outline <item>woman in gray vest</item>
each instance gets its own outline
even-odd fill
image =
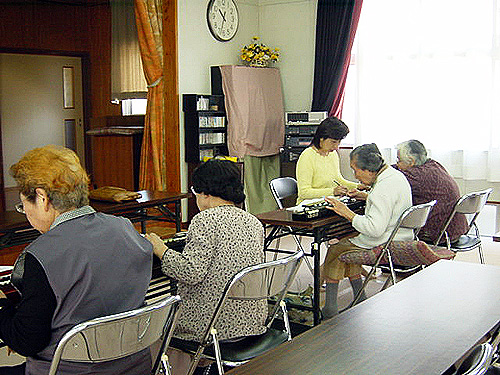
[[[4,298],[0,298],[0,339],[12,350],[27,357],[26,363],[15,368],[0,368],[0,374],[47,374],[56,345],[62,336],[76,324],[94,318],[138,308],[142,305],[151,278],[152,262],[152,246],[146,239],[142,238],[127,219],[96,212],[88,203],[88,177],[74,151],[56,146],[47,146],[29,151],[10,170],[19,187],[21,203],[17,207],[18,211],[25,213],[30,224],[42,234],[24,250],[24,269],[19,287],[22,300],[16,305]],[[58,374],[144,374],[150,372],[151,360],[149,350],[119,360],[96,364],[81,364],[62,361]]]
[[[235,163],[227,160],[211,160],[197,167],[192,176],[192,191],[201,212],[194,216],[188,230],[186,244],[182,253],[167,247],[156,234],[152,233],[146,236],[153,244],[155,254],[161,258],[163,272],[178,281],[178,292],[183,301],[181,311],[174,334],[177,338],[199,341],[207,327],[217,304],[227,283],[237,272],[248,266],[264,262],[264,227],[256,217],[237,207],[245,198],[238,168]],[[267,316],[267,301],[229,301],[223,310],[216,325],[219,339],[234,339],[252,335],[258,335],[265,332],[265,320]],[[168,357],[174,374],[184,374],[190,360],[189,356],[171,350]]]

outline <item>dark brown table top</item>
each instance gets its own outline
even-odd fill
[[[227,373],[232,374],[300,375],[307,374],[381,374],[385,375],[396,374],[441,374],[454,363],[500,322],[500,267],[453,261],[441,260],[341,314],[309,330],[277,348]]]
[[[294,227],[308,229],[315,229],[313,228],[339,223],[345,223],[349,221],[344,218],[335,214],[331,216],[305,221],[298,221],[292,219],[292,212],[283,208],[278,210],[257,214],[256,216],[262,223],[272,225],[290,226]]]
[[[190,193],[169,193],[161,191],[156,191],[142,190],[138,192],[143,196],[136,200],[119,203],[106,202],[93,200],[90,201],[90,205],[97,211],[112,214],[143,208],[153,207],[162,204],[171,203],[189,197]],[[0,213],[0,233],[32,228],[26,218],[26,216],[15,211],[4,211]]]
[[[190,193],[169,193],[162,191],[158,191],[140,190],[141,198],[134,200],[125,202],[117,203],[92,200],[90,201],[90,205],[97,211],[107,213],[114,213],[143,208],[152,207],[161,204],[171,203],[189,197]]]

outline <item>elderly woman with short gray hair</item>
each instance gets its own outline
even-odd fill
[[[414,205],[428,202],[435,199],[437,202],[430,213],[425,226],[419,231],[419,238],[425,242],[434,243],[437,239],[444,223],[450,214],[455,204],[460,197],[460,193],[458,185],[453,178],[440,163],[428,157],[425,146],[419,140],[408,140],[397,145],[397,150],[398,160],[394,167],[402,172],[408,180],[412,190],[412,200]],[[455,241],[468,230],[466,217],[462,214],[456,214],[447,229],[447,232],[451,242]]]
[[[352,222],[353,227],[358,231],[358,235],[343,239],[338,243],[329,247],[323,267],[323,276],[326,282],[326,289],[325,306],[323,310],[323,318],[328,319],[338,314],[337,299],[339,281],[345,277],[349,277],[355,296],[362,287],[361,274],[361,265],[347,264],[342,262],[338,259],[340,255],[348,251],[369,249],[377,246],[387,241],[399,218],[403,211],[412,205],[410,185],[402,173],[387,165],[375,143],[357,146],[350,154],[350,164],[356,177],[361,183],[371,187],[369,192],[354,190],[349,191],[348,195],[357,199],[366,200],[366,206],[364,215],[357,214],[352,211],[342,202],[333,198],[325,198],[331,205],[330,209]],[[409,240],[413,238],[412,230],[403,228],[397,233],[396,240]],[[363,293],[361,300],[367,298]]]

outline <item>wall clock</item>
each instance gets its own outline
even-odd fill
[[[210,0],[207,9],[207,21],[210,31],[214,37],[216,39],[223,42],[231,40],[235,35],[237,31],[239,22],[238,12],[236,4],[234,0]]]

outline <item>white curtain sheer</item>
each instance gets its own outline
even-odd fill
[[[112,100],[134,99],[147,97],[147,85],[143,70],[139,46],[136,23],[135,24],[134,0],[111,0],[112,22],[112,65],[111,70],[112,92]]]
[[[394,146],[404,140],[418,139],[425,144],[433,158],[443,163],[453,176],[464,181],[465,189],[493,186],[492,182],[500,182],[500,40],[500,20],[497,0],[378,0],[364,2],[359,24],[348,81],[345,103],[349,118],[343,117],[350,125],[354,124],[355,144],[376,142],[394,162],[395,157]]]

